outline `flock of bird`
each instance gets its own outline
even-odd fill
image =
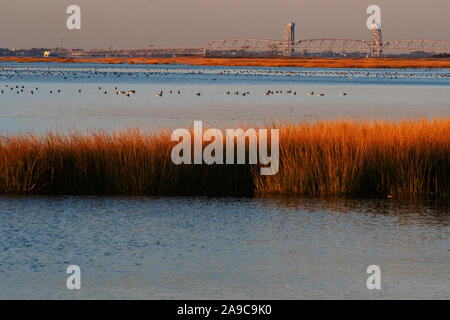
[[[38,77],[44,80],[56,79],[67,80],[89,80],[101,78],[139,79],[157,76],[186,76],[188,77],[201,75],[214,76],[212,80],[217,80],[218,77],[223,76],[263,77],[267,76],[272,77],[301,77],[305,78],[324,77],[335,77],[351,79],[355,77],[360,78],[379,78],[390,79],[409,78],[424,79],[433,78],[437,79],[450,78],[450,74],[444,70],[440,71],[416,71],[418,72],[391,70],[360,70],[352,69],[348,70],[336,69],[325,69],[321,70],[307,69],[298,69],[250,68],[232,68],[224,70],[221,68],[211,67],[204,70],[192,69],[189,67],[180,67],[168,68],[154,67],[150,68],[122,66],[122,67],[101,66],[91,67],[60,67],[56,66],[48,67],[41,67],[29,66],[25,67],[7,66],[0,66],[0,79],[14,79],[21,80],[27,78]]]
[[[9,86],[8,84],[5,84],[3,89],[0,90],[0,94],[4,94],[5,90],[17,94],[26,93],[26,87],[22,85]],[[263,93],[265,96],[277,94],[281,94],[286,93],[295,96],[297,95],[297,91],[290,89],[284,91],[282,90],[273,90],[269,89]],[[116,95],[122,95],[129,98],[132,94],[136,94],[136,89],[128,90],[121,90],[116,86],[112,92]],[[225,95],[245,96],[250,95],[250,91],[231,91],[229,90],[224,92]],[[180,95],[182,91],[178,90],[169,90],[166,92],[170,95],[175,94]],[[39,87],[35,87],[28,91],[29,94],[32,95],[38,92]],[[50,89],[48,94],[60,93],[63,91],[60,89]],[[161,90],[154,95],[157,97],[163,97],[165,91]],[[101,86],[97,89],[105,95],[108,95],[108,90],[104,90]],[[314,95],[314,91],[310,91],[306,93],[311,96]],[[316,96],[325,96],[325,93],[319,92]],[[198,91],[194,93],[197,96],[201,96],[201,92]],[[345,92],[341,92],[340,95],[345,96],[348,94]],[[80,95],[82,93],[82,89],[78,89],[77,91]]]
[[[212,68],[203,70],[193,69],[189,67],[167,68],[117,67],[104,66],[88,67],[63,67],[55,66],[49,67],[23,66],[0,66],[0,82],[16,82],[12,86],[5,85],[0,91],[1,95],[8,91],[18,94],[27,92],[31,95],[36,94],[40,88],[36,87],[26,89],[24,85],[17,85],[18,82],[48,81],[62,80],[88,82],[99,81],[103,80],[109,82],[115,78],[119,78],[123,81],[142,81],[142,78],[148,78],[159,83],[158,77],[175,76],[178,80],[180,76],[186,77],[187,81],[192,81],[192,76],[209,76],[203,81],[214,81],[221,76],[250,76],[254,77],[267,76],[278,78],[282,76],[287,77],[293,76],[306,78],[319,77],[337,77],[351,79],[355,77],[362,78],[383,78],[387,79],[410,78],[432,78],[437,79],[450,78],[450,74],[443,71],[435,71],[431,72],[425,71],[416,72],[389,70],[344,70],[340,69],[332,70],[321,70],[303,69],[297,70],[266,68],[232,68],[224,70],[220,68]],[[99,91],[105,95],[112,94],[128,97],[136,93],[136,90],[121,90],[117,88],[106,90],[99,87]],[[297,92],[291,89],[285,90],[278,90],[270,89],[262,93],[266,96],[285,93],[296,96]],[[162,90],[154,94],[159,98],[170,94],[181,95],[181,90],[170,90],[166,92]],[[250,96],[250,91],[228,91],[224,95]],[[325,92],[318,92],[308,91],[307,95],[325,96]],[[50,89],[49,94],[61,93],[62,89]],[[199,97],[203,94],[199,91],[195,91],[194,95]],[[347,92],[342,92],[338,94],[345,97]],[[78,93],[82,93],[82,89],[78,89]]]
[[[278,70],[270,68],[265,68],[261,69],[245,69],[241,70],[235,69],[219,71],[219,75],[232,75],[237,76],[241,75],[254,76],[299,76],[307,78],[320,77],[332,77],[352,79],[355,77],[364,78],[378,78],[391,79],[410,78],[423,79],[434,78],[438,79],[445,78],[450,78],[450,74],[439,71],[427,72],[426,71],[418,72],[397,71],[391,70],[369,70],[371,71],[353,69],[353,70],[326,69],[322,70],[302,69],[294,70]]]

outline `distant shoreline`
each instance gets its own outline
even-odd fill
[[[0,62],[7,62],[30,63],[42,62],[47,63],[53,62],[58,63],[87,63],[110,64],[147,64],[151,65],[166,64],[174,64],[204,66],[215,66],[270,67],[293,67],[316,68],[360,68],[364,69],[371,68],[391,69],[414,68],[450,68],[450,58],[345,58],[315,58],[293,57],[259,58],[224,58],[183,56],[185,57],[163,58],[66,58],[52,57],[48,58],[26,57],[0,57]]]

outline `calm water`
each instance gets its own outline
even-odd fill
[[[182,299],[203,298],[246,299],[363,298],[427,298],[450,299],[449,203],[388,201],[382,200],[268,199],[202,198],[13,197],[2,196],[0,200],[0,298],[148,298],[152,299],[169,298]],[[79,265],[82,271],[81,291],[67,291],[65,268],[71,264]],[[373,264],[379,265],[382,273],[382,289],[378,291],[366,288],[366,268]]]
[[[449,203],[421,202],[416,203],[386,200],[183,198],[55,197],[0,197],[0,298],[55,299],[99,298],[254,299],[355,298],[450,298]],[[383,70],[197,67],[189,66],[151,66],[68,64],[25,64],[3,63],[0,69],[0,133],[97,128],[112,130],[136,126],[144,130],[190,126],[195,119],[214,126],[259,125],[265,122],[346,118],[387,119],[450,116],[450,72],[446,70]],[[74,263],[82,269],[82,291],[66,290],[66,268]],[[366,268],[373,264],[379,265],[382,272],[382,290],[368,290]],[[137,90],[127,98],[115,91]],[[268,89],[284,93],[263,96]],[[165,91],[161,98],[154,95],[161,90]],[[287,94],[287,90],[295,91],[297,95]]]
[[[4,63],[0,66],[0,89],[4,91],[0,96],[0,132],[36,131],[97,128],[112,130],[130,127],[138,127],[144,130],[155,130],[165,127],[175,128],[188,127],[196,120],[202,120],[212,126],[260,125],[274,121],[289,121],[345,118],[356,119],[366,118],[387,119],[450,116],[450,71],[442,69],[430,70],[382,70],[282,68],[202,67],[170,65],[153,66],[72,64],[28,64]],[[128,98],[115,91],[137,90]],[[267,96],[263,93],[270,89],[284,93]],[[159,90],[163,90],[163,97],[155,97]],[[296,91],[297,95],[287,94],[288,90]],[[326,93],[323,97],[316,96],[318,92]],[[314,91],[314,96],[307,95],[308,91]],[[231,95],[225,95],[224,91],[231,91]],[[340,92],[346,92],[347,96],[340,96]],[[247,91],[251,94],[242,96]]]

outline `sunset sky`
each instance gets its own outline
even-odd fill
[[[366,8],[373,3],[379,5],[382,10],[382,26],[384,39],[433,39],[450,41],[450,0],[250,0],[41,0],[0,0],[0,48],[57,47],[62,37],[65,47],[92,48],[147,48],[151,46],[158,47],[203,47],[211,40],[233,38],[252,38],[281,39],[284,26],[288,21],[296,22],[296,39],[330,38],[369,39],[369,34],[366,25]],[[66,7],[72,4],[80,5],[82,12],[82,29],[69,31],[66,27]]]

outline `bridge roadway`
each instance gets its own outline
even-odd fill
[[[230,39],[228,40],[217,40],[210,42],[206,48],[160,48],[115,50],[111,49],[73,50],[58,50],[58,56],[81,57],[86,57],[90,58],[99,57],[141,57],[164,56],[189,55],[195,55],[200,56],[209,54],[233,52],[246,53],[263,53],[278,54],[282,52],[286,47],[283,41],[277,40],[255,39]],[[323,53],[332,52],[342,54],[348,53],[370,54],[371,45],[370,41],[363,40],[341,39],[308,39],[306,40],[297,40],[291,47],[295,53],[299,54],[314,53]],[[450,42],[446,41],[432,40],[389,40],[382,43],[382,49],[385,54],[424,52],[433,54],[450,53]]]
[[[297,53],[310,52],[328,52],[349,53],[353,52],[366,53],[370,53],[371,42],[364,40],[342,39],[309,39],[305,40],[298,40],[291,46]],[[227,40],[216,40],[209,43],[206,49],[209,51],[248,51],[275,52],[282,51],[285,45],[282,41],[275,40],[255,39],[231,39]],[[432,40],[391,40],[383,42],[382,48],[385,53],[389,53],[404,52],[409,53],[419,51],[434,53],[450,53],[450,42],[446,41]]]

